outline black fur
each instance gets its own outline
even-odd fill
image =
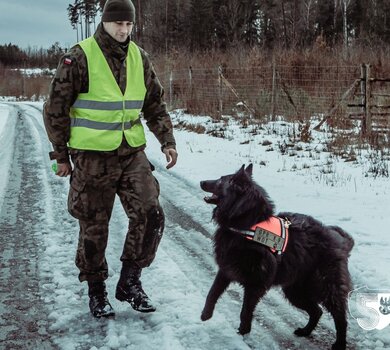
[[[347,324],[346,313],[347,294],[351,289],[351,281],[347,266],[349,254],[354,244],[353,239],[341,228],[334,226],[326,226],[310,216],[287,212],[276,214],[280,217],[287,218],[291,222],[288,245],[280,259],[266,247],[256,242],[251,241],[230,229],[248,229],[255,224],[274,215],[274,206],[264,189],[252,181],[252,164],[245,169],[244,165],[236,174],[224,176],[217,180],[202,181],[200,185],[203,190],[212,193],[212,197],[206,197],[205,201],[216,206],[213,212],[213,218],[219,226],[214,236],[215,254],[219,270],[207,297],[201,318],[204,322],[212,317],[215,304],[231,282],[238,282],[244,287],[244,298],[240,318],[239,334],[250,333],[253,313],[258,302],[273,285],[280,285],[287,299],[295,306],[307,312],[310,318],[306,326],[295,330],[296,336],[308,336],[316,326],[322,314],[321,304],[330,312],[334,320],[337,334],[332,349],[345,349]]]

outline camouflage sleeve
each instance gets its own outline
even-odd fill
[[[144,71],[145,83],[147,91],[142,111],[148,127],[156,137],[162,146],[162,149],[167,148],[176,148],[176,143],[173,134],[173,126],[165,103],[163,99],[164,94],[164,90],[158,78],[148,55],[144,50],[140,49],[144,66]]]
[[[46,130],[49,139],[52,144],[54,151],[50,155],[51,159],[55,159],[60,163],[68,162],[69,158],[67,145],[70,135],[70,119],[69,114],[70,108],[73,104],[79,93],[84,91],[88,77],[84,77],[83,71],[82,67],[86,67],[86,58],[81,48],[77,46],[73,48],[61,58],[57,68],[56,73],[51,83],[49,91],[49,97],[43,108],[43,117]]]

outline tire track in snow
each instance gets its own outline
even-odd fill
[[[39,196],[42,185],[34,158],[37,154],[32,139],[28,124],[19,108],[14,107],[12,113],[17,120],[14,144],[14,154],[3,205],[0,214],[0,244],[1,268],[0,272],[1,290],[0,347],[6,349],[53,349],[57,347],[50,341],[49,324],[47,320],[48,311],[42,299],[41,280],[39,276],[39,257],[42,253],[41,236],[40,231],[43,223],[41,219],[45,209],[39,204]]]
[[[20,122],[18,126],[18,132],[24,135],[23,140],[15,138],[15,144],[23,155],[20,159],[18,169],[23,169],[22,181],[19,186],[23,194],[18,197],[18,206],[24,206],[25,210],[18,215],[23,220],[31,217],[32,227],[28,235],[35,238],[35,269],[31,272],[36,283],[37,292],[40,299],[41,317],[46,329],[42,329],[45,338],[40,340],[39,346],[30,346],[23,341],[23,349],[46,349],[57,348],[66,349],[71,344],[77,344],[73,349],[89,349],[94,345],[102,344],[107,335],[108,329],[108,324],[91,318],[88,309],[88,298],[85,285],[78,284],[74,258],[78,232],[78,223],[67,214],[66,201],[69,180],[58,178],[51,173],[49,155],[50,148],[43,125],[38,120],[38,112],[41,118],[41,109],[32,105],[14,104],[14,108],[18,111]],[[33,311],[29,310],[25,312],[30,319]],[[38,209],[32,213],[30,203]],[[23,254],[29,254],[24,246]],[[30,299],[30,292],[27,288],[26,293]],[[11,205],[9,212],[15,212]],[[26,280],[22,279],[20,283],[24,284]]]

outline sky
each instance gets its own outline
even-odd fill
[[[277,211],[293,211],[312,215],[326,224],[341,226],[356,240],[348,263],[354,286],[354,292],[363,298],[374,295],[379,298],[379,290],[390,296],[389,273],[390,269],[389,208],[390,182],[388,178],[367,176],[370,163],[363,152],[358,155],[360,162],[346,162],[322,150],[327,131],[313,132],[314,141],[300,145],[292,153],[281,155],[277,146],[291,131],[291,125],[277,122],[258,128],[255,134],[251,128],[242,128],[235,120],[216,122],[207,117],[193,116],[180,112],[171,114],[175,125],[200,124],[209,130],[225,128],[225,138],[217,138],[207,134],[196,134],[176,127],[175,134],[179,156],[177,165],[169,171],[165,169],[165,159],[155,138],[148,132],[147,158],[156,166],[155,174],[160,184],[162,205],[166,215],[166,229],[155,260],[149,268],[143,270],[142,278],[143,286],[158,309],[152,314],[137,314],[127,305],[114,299],[115,287],[120,271],[119,258],[128,223],[120,204],[116,202],[110,225],[110,236],[106,253],[109,266],[107,285],[110,300],[116,312],[116,320],[96,321],[89,314],[85,284],[78,283],[74,258],[77,241],[77,223],[67,214],[66,205],[69,180],[53,176],[47,154],[50,149],[41,118],[42,103],[0,103],[0,208],[7,208],[9,217],[18,217],[11,213],[15,200],[4,195],[15,179],[8,174],[20,174],[29,166],[13,161],[14,144],[19,147],[17,152],[28,152],[29,156],[22,161],[34,162],[35,180],[30,187],[39,189],[39,198],[29,199],[35,203],[28,218],[17,218],[31,227],[31,236],[37,237],[41,246],[38,266],[40,275],[42,299],[48,307],[49,336],[60,350],[83,349],[214,350],[329,349],[334,339],[334,325],[326,311],[309,339],[294,337],[293,330],[307,321],[306,316],[288,303],[277,288],[270,290],[256,308],[251,334],[242,337],[236,334],[243,292],[237,285],[231,285],[217,304],[213,318],[204,323],[200,321],[201,310],[217,269],[213,256],[212,234],[216,227],[211,220],[212,207],[203,201],[204,194],[199,187],[199,181],[214,178],[234,172],[244,163],[254,162],[253,176],[255,181],[265,188],[275,204]],[[361,350],[379,350],[390,349],[390,315],[381,316],[379,324],[365,322],[374,329],[364,329],[358,321],[352,307],[349,314],[348,349]],[[379,304],[378,299],[359,306],[371,316]],[[23,128],[24,143],[15,143],[17,128]]]
[[[48,48],[57,41],[63,47],[71,47],[77,40],[76,31],[73,30],[68,19],[67,8],[69,4],[74,2],[71,0],[40,0],[36,1],[28,0],[2,0],[0,3],[0,45],[12,43],[24,49],[28,47],[35,48]]]

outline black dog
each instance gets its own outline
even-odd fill
[[[348,293],[351,289],[351,281],[347,266],[349,254],[354,244],[353,239],[339,227],[324,225],[310,216],[294,213],[280,213],[276,216],[286,219],[284,225],[288,227],[288,241],[284,252],[273,251],[267,246],[257,242],[248,233],[255,233],[249,230],[256,224],[270,219],[274,214],[274,207],[265,190],[252,180],[252,163],[245,169],[244,165],[236,174],[224,176],[217,180],[202,181],[200,185],[203,190],[213,194],[204,201],[216,205],[213,214],[213,218],[219,226],[214,236],[215,254],[219,270],[207,297],[201,316],[202,321],[211,319],[216,302],[231,282],[237,282],[244,287],[244,298],[240,318],[239,334],[250,333],[254,309],[259,301],[273,285],[280,285],[287,299],[295,306],[307,312],[310,318],[306,326],[295,330],[297,336],[308,336],[315,328],[322,314],[321,304],[330,312],[334,319],[337,335],[336,340],[331,349],[345,349],[347,324],[346,313]],[[285,244],[287,240],[266,233],[261,242],[274,242],[276,246]]]

